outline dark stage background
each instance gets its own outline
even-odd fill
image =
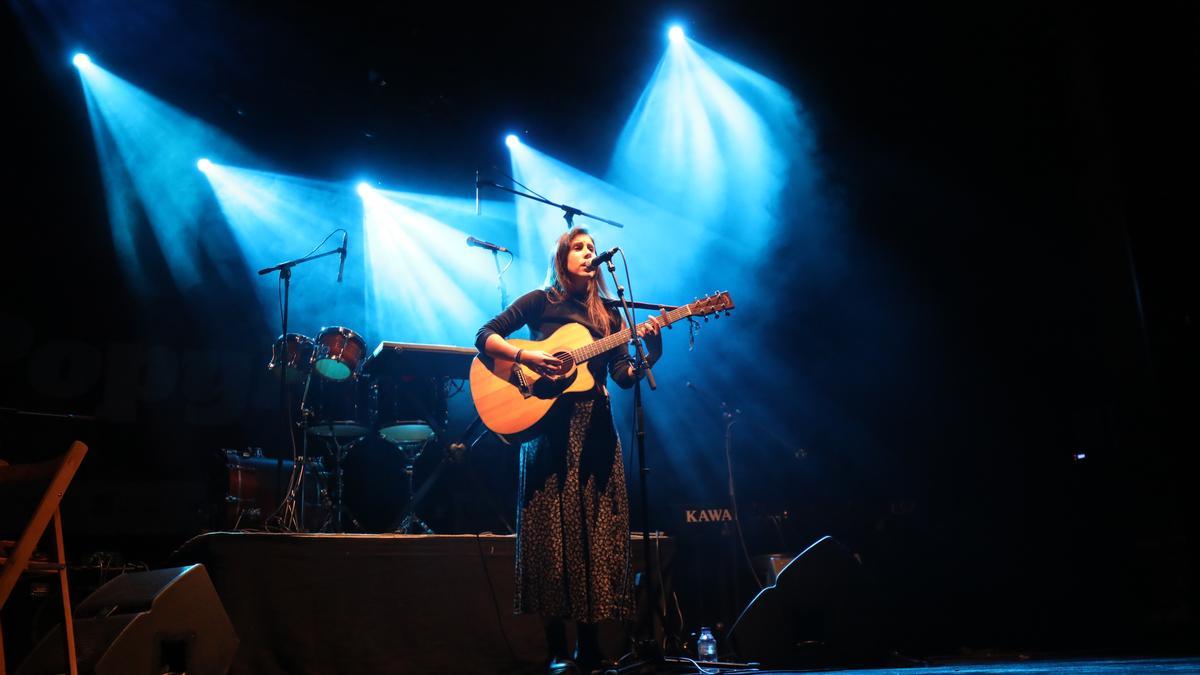
[[[187,537],[218,526],[217,450],[253,446],[284,456],[262,367],[276,326],[259,315],[249,288],[257,279],[215,281],[204,302],[175,288],[160,265],[153,294],[127,288],[112,241],[88,114],[70,53],[85,48],[112,70],[230,134],[287,173],[338,179],[367,172],[385,182],[413,175],[465,195],[475,168],[507,162],[499,139],[509,128],[527,130],[558,157],[581,167],[600,167],[660,53],[666,21],[682,16],[699,40],[782,83],[803,103],[812,124],[825,192],[839,210],[838,245],[846,270],[833,284],[808,274],[803,223],[787,221],[773,239],[756,282],[782,308],[752,321],[767,337],[743,388],[720,392],[759,423],[738,428],[736,466],[750,552],[797,551],[827,533],[860,554],[888,613],[891,644],[917,654],[967,648],[1139,648],[1188,645],[1197,633],[1195,490],[1196,314],[1194,252],[1183,240],[1196,227],[1197,7],[1184,1],[1114,9],[1033,3],[916,5],[860,3],[624,3],[573,9],[560,6],[415,7],[404,3],[352,3],[337,9],[280,3],[79,3],[7,1],[4,12],[6,168],[0,406],[31,411],[95,415],[95,423],[2,414],[0,458],[45,457],[80,437],[94,448],[66,501],[67,542],[72,558],[107,550],[158,565]],[[728,527],[683,524],[685,506],[725,506],[720,421],[709,423],[710,447],[672,448],[668,429],[650,437],[657,526],[682,538],[677,583],[692,626],[724,620],[752,595],[751,579],[685,579],[689,551],[717,567],[735,567]],[[439,531],[503,531],[503,521],[479,498],[478,477],[511,515],[515,468],[511,450],[487,441],[439,481],[426,512]],[[384,528],[400,502],[398,464],[380,455],[354,479],[369,524]],[[671,466],[692,453],[713,458],[707,482],[673,480]],[[792,393],[796,381],[821,393],[836,416],[813,415]],[[145,381],[150,351],[174,369]]]

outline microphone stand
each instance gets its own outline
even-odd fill
[[[536,195],[502,186],[492,181],[477,179],[476,183],[477,187],[484,187],[496,189],[529,199],[561,209],[568,229],[573,228],[573,220],[576,215],[581,216],[620,228],[626,227],[618,222],[591,214],[569,205],[557,203]]]
[[[258,275],[265,275],[278,271],[284,286],[283,299],[283,308],[281,317],[283,346],[284,350],[280,375],[280,389],[279,400],[281,415],[286,426],[293,453],[294,466],[299,466],[301,487],[299,501],[300,514],[297,529],[303,529],[303,516],[304,504],[302,484],[304,473],[303,463],[307,461],[305,456],[296,457],[294,431],[292,427],[291,412],[287,397],[288,371],[287,345],[290,287],[290,281],[294,267],[307,262],[332,255],[344,253],[344,246],[324,253],[310,255],[287,261],[259,270]],[[295,499],[295,495],[290,491],[287,499]]]
[[[500,308],[502,313],[508,306],[506,287],[504,279],[504,273],[507,268],[502,269],[498,256],[499,252],[496,250],[492,250],[493,259],[497,271],[498,287],[500,295]],[[511,253],[510,260],[511,262]]]
[[[649,470],[646,466],[645,425],[640,376],[644,373],[651,390],[656,390],[657,386],[641,338],[637,333],[633,310],[617,277],[615,265],[610,258],[605,263],[614,283],[626,322],[631,331],[631,340],[635,347],[634,382],[633,386],[634,428],[638,458],[638,463],[644,574],[646,580],[646,604],[640,614],[633,638],[635,662],[619,668],[619,673],[655,672],[657,666],[668,661],[660,641],[660,634],[665,633],[665,596],[659,582],[661,578],[661,562],[656,555],[657,549],[651,546],[648,489]]]
[[[719,409],[724,425],[724,450],[727,467],[727,492],[738,542],[731,549],[735,569],[738,565],[737,558],[743,557],[747,567],[760,591],[764,586],[755,569],[747,547],[741,520],[732,460],[733,427],[740,419],[742,412],[739,408],[731,406],[724,400],[717,402],[702,390],[697,387],[689,380],[686,385],[707,405],[714,409]],[[734,605],[741,603],[740,585],[736,571],[732,579]],[[741,557],[736,549],[740,546]]]

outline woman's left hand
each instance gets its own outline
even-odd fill
[[[661,332],[661,318],[652,315],[646,322],[638,325],[637,330],[639,337],[656,337],[661,339],[660,330]]]
[[[663,348],[663,341],[661,333],[661,317],[652,316],[644,323],[639,325],[637,329],[639,336],[645,339],[647,347],[647,355],[651,363],[655,362],[661,356]]]

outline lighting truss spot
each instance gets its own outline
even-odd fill
[[[515,134],[508,134],[505,139],[505,144],[510,148],[514,148],[518,147],[521,143],[520,138]]]
[[[672,25],[668,31],[668,36],[671,42],[679,43],[686,37],[682,26],[678,25]]]
[[[212,162],[206,158],[202,158],[197,161],[196,165],[198,169],[202,172],[206,173],[213,167]]]
[[[357,183],[356,190],[357,194],[361,197],[365,197],[369,195],[374,190],[366,181]]]
[[[75,54],[72,59],[74,66],[78,68],[83,68],[92,64],[90,57],[86,54],[81,52]]]

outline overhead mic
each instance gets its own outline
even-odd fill
[[[585,265],[588,270],[595,270],[602,264],[609,261],[620,249],[619,247],[613,247],[613,248],[603,252],[588,261]]]
[[[344,266],[347,255],[348,232],[343,231],[343,238],[340,255],[339,270],[337,279],[337,283],[342,283],[343,277]]]
[[[468,236],[466,240],[467,245],[473,247],[477,247],[496,252],[510,253],[509,249],[486,241],[480,240],[472,236]]]
[[[479,178],[479,173],[477,170],[475,173],[475,212],[477,216],[481,215],[480,191]]]

